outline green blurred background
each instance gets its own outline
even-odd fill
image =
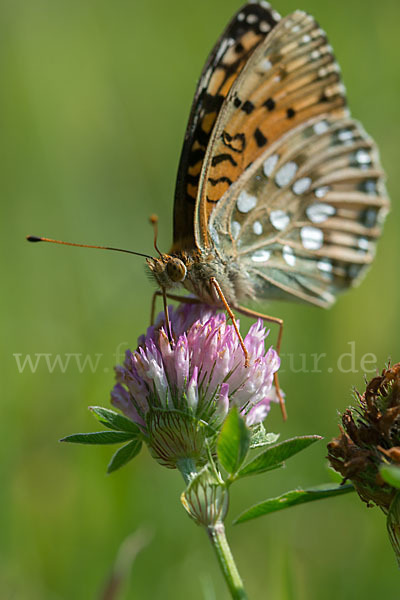
[[[97,429],[87,405],[108,404],[116,349],[134,345],[148,323],[152,290],[141,259],[115,254],[24,243],[25,234],[46,235],[67,240],[109,244],[152,254],[152,233],[146,219],[151,212],[160,214],[160,247],[168,249],[171,237],[172,202],[177,164],[196,80],[210,48],[240,3],[235,0],[128,2],[121,0],[0,0],[0,126],[3,288],[1,303],[3,322],[0,518],[0,597],[6,599],[50,600],[98,598],[120,544],[127,535],[143,525],[153,533],[152,541],[137,558],[121,597],[125,599],[227,599],[225,587],[204,533],[189,521],[178,502],[183,486],[178,473],[161,468],[144,452],[129,466],[109,477],[104,472],[113,449],[63,446],[56,441],[66,434]],[[352,111],[379,143],[393,205],[373,268],[361,286],[341,298],[330,312],[306,306],[272,303],[265,310],[286,320],[283,352],[293,356],[283,360],[282,385],[286,393],[290,420],[283,425],[277,407],[267,420],[268,428],[284,436],[319,433],[328,439],[337,434],[337,412],[351,402],[351,386],[363,386],[364,371],[360,364],[364,353],[375,353],[379,369],[389,357],[400,361],[397,322],[400,286],[397,280],[399,249],[398,167],[400,70],[399,34],[400,8],[399,0],[323,2],[312,0],[277,0],[275,8],[284,15],[299,7],[313,13],[327,31],[343,70]],[[227,530],[251,599],[293,600],[399,598],[399,575],[386,534],[384,516],[376,509],[367,509],[354,494],[284,512]],[[328,480],[324,441],[288,463],[287,469],[238,484],[231,502],[231,517],[252,503],[294,487],[314,485]],[[98,369],[80,372],[73,360],[64,374],[57,367],[51,374],[42,361],[34,374],[28,367],[20,374],[14,354],[39,354],[100,354]],[[344,358],[345,373],[337,371],[337,357],[351,350],[350,341],[355,343],[355,364]],[[328,354],[314,373],[312,354]]]

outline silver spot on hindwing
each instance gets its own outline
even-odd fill
[[[322,186],[320,187],[315,189],[314,194],[317,198],[323,198],[328,193],[330,189],[329,186]]]
[[[257,203],[257,199],[255,196],[248,194],[244,189],[239,195],[237,201],[237,206],[238,210],[242,213],[247,213],[251,211],[255,207]]]
[[[259,235],[261,235],[263,231],[263,229],[262,225],[260,221],[255,221],[253,224],[253,230],[254,234]]]
[[[268,261],[271,255],[271,252],[265,249],[261,249],[254,252],[251,257],[253,261],[259,263]]]
[[[343,143],[346,144],[352,143],[354,138],[354,134],[352,130],[346,129],[339,131],[337,135],[338,140]]]
[[[285,211],[281,210],[273,210],[270,214],[270,221],[274,228],[279,231],[283,231],[289,225],[290,221],[290,217]]]
[[[323,244],[323,233],[320,229],[313,227],[308,226],[304,226],[301,230],[300,234],[303,245],[305,249],[310,250],[317,250],[321,248]]]
[[[293,161],[289,161],[289,162],[283,165],[277,172],[275,176],[275,182],[279,187],[283,187],[287,185],[291,182],[295,175],[298,169],[298,165]]]
[[[260,64],[260,68],[264,71],[269,71],[267,70],[271,69],[272,65],[271,61],[268,59],[266,58],[262,60]]]
[[[289,267],[294,267],[296,263],[296,258],[295,254],[293,250],[290,246],[286,245],[284,245],[282,250],[282,254],[283,258]]]
[[[233,221],[231,225],[231,231],[233,239],[237,239],[239,235],[241,227],[240,223],[236,221]]]
[[[300,195],[304,193],[310,188],[311,184],[312,181],[310,177],[303,177],[294,182],[293,186],[292,187],[293,192],[297,195]]]
[[[354,163],[354,166],[358,166],[365,169],[366,168],[372,163],[372,159],[369,152],[368,151],[364,149],[360,149],[355,153],[353,159]]]
[[[324,258],[319,261],[318,260],[317,266],[319,270],[325,274],[329,275],[332,273],[333,267],[331,260],[327,259],[328,258]]]
[[[313,127],[314,133],[318,135],[321,135],[327,131],[328,131],[330,126],[329,125],[327,121],[323,120],[316,123]]]
[[[279,159],[279,155],[275,154],[269,157],[264,161],[263,166],[263,171],[266,177],[270,177],[274,170],[277,164]]]
[[[309,219],[314,223],[321,223],[323,222],[335,214],[336,210],[333,206],[323,203],[315,203],[310,205],[306,209],[306,214]]]

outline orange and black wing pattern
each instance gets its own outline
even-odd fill
[[[329,114],[344,117],[348,114],[344,90],[338,67],[325,33],[311,17],[300,10],[281,20],[268,37],[254,51],[231,88],[220,113],[207,148],[207,155],[204,161],[199,188],[199,216],[202,245],[207,245],[209,217],[216,204],[232,184],[277,140],[298,126],[320,115]]]
[[[280,20],[280,15],[265,2],[249,2],[232,19],[214,47],[201,74],[194,98],[187,128],[179,166],[175,193],[174,212],[173,246],[171,252],[195,248],[194,225],[194,216],[200,176],[205,155],[212,131],[225,99],[233,84],[255,50],[265,39]],[[222,151],[213,161],[216,168],[220,161],[225,168],[227,159]]]

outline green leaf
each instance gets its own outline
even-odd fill
[[[244,421],[240,416],[236,407],[233,408],[226,418],[217,442],[217,450],[218,458],[222,466],[228,473],[233,474],[237,472],[244,460],[249,449],[250,439],[250,431],[246,426]]]
[[[321,436],[314,435],[312,436],[302,436],[293,438],[280,443],[267,449],[252,460],[238,472],[238,477],[242,477],[265,472],[275,468],[289,458],[319,440],[322,439]]]
[[[126,464],[136,456],[140,451],[142,444],[142,440],[133,440],[116,451],[111,460],[107,468],[107,474],[115,471]]]
[[[327,465],[327,473],[329,478],[331,482],[340,485],[343,481],[343,476],[332,468],[331,466]]]
[[[124,416],[112,410],[103,407],[97,406],[93,406],[88,408],[95,414],[98,419],[100,423],[113,430],[122,431],[140,434],[140,430],[138,426],[132,421]]]
[[[112,444],[124,442],[132,439],[133,433],[110,431],[102,431],[100,432],[83,433],[73,434],[65,437],[60,440],[61,442],[65,442],[94,445],[95,444]]]
[[[396,466],[392,465],[385,465],[380,468],[380,473],[385,482],[394,487],[400,490],[400,468]]]
[[[291,507],[317,500],[323,499],[345,494],[354,491],[354,487],[351,484],[339,486],[332,484],[327,484],[304,490],[300,489],[290,491],[278,497],[268,499],[246,510],[234,520],[234,524],[240,523],[265,515]]]

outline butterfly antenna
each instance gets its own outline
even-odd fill
[[[162,258],[163,256],[159,249],[157,245],[158,229],[158,216],[154,214],[152,214],[149,218],[150,223],[153,227],[154,235],[154,247],[156,251],[160,256]]]
[[[27,241],[36,243],[37,242],[46,242],[63,245],[79,247],[86,248],[90,248],[108,250],[126,253],[135,255],[151,259],[152,257],[148,255],[132,251],[119,248],[103,246],[73,243],[57,240],[52,239],[44,237],[32,236],[30,235],[26,237]]]

